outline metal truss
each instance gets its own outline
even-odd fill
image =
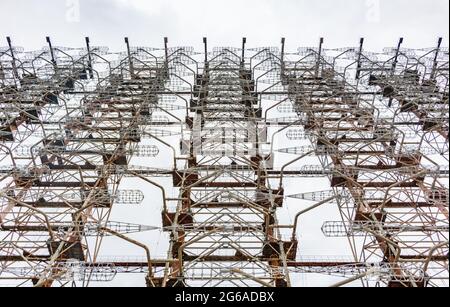
[[[440,40],[437,47],[412,50],[403,48],[403,38],[397,46],[378,53],[365,51],[363,38],[357,47],[326,49],[322,38],[318,47],[300,48],[295,52],[286,52],[284,38],[280,47],[247,48],[244,38],[241,47],[217,47],[210,50],[205,37],[203,53],[189,47],[170,47],[166,38],[162,48],[134,47],[125,39],[125,52],[112,52],[106,47],[92,46],[88,37],[84,48],[55,47],[47,37],[47,46],[35,52],[16,47],[8,37],[7,46],[0,49],[0,283],[36,287],[81,286],[112,282],[120,275],[143,274],[142,283],[149,287],[233,286],[242,287],[294,287],[297,274],[322,274],[343,278],[335,287],[355,283],[364,286],[417,287],[448,286],[449,112],[449,53]],[[335,221],[316,220],[325,237],[348,238],[352,258],[304,257],[301,241],[300,217],[326,204],[333,204],[339,211]],[[111,215],[117,206],[135,210],[150,205],[162,216],[160,225],[142,225],[129,220],[113,221]],[[141,248],[146,257],[102,257],[105,238],[127,243]],[[135,239],[133,234],[158,230],[167,240],[167,255],[156,258],[152,246]],[[329,185],[313,191],[286,183],[315,177],[329,180]],[[303,210],[295,209],[295,218],[287,222],[284,208],[293,202],[316,203]],[[162,204],[146,199],[142,183],[158,189],[162,195]],[[155,161],[161,159],[167,165],[161,168]],[[293,158],[280,166],[279,159]],[[132,190],[123,186],[132,180]]]

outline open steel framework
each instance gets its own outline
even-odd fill
[[[448,285],[449,175],[449,52],[440,39],[436,47],[413,50],[402,47],[403,39],[396,46],[377,53],[364,50],[364,39],[356,47],[327,49],[322,38],[318,47],[300,48],[295,52],[286,52],[284,38],[280,47],[247,48],[245,38],[241,48],[225,47],[210,49],[204,38],[205,51],[197,52],[189,47],[169,47],[167,38],[162,48],[133,47],[125,38],[126,52],[112,52],[106,47],[91,46],[88,37],[84,48],[55,47],[47,37],[48,46],[38,51],[25,51],[7,38],[7,45],[0,50],[0,282],[20,286],[89,286],[92,282],[110,282],[119,274],[143,272],[142,284],[150,287],[225,286],[295,287],[291,274],[324,274],[343,277],[336,286],[348,285],[403,287],[428,287]],[[350,260],[317,258],[308,262],[297,255],[302,249],[299,223],[304,214],[330,202],[340,209],[335,221],[316,220],[325,237],[347,237],[353,256]],[[151,205],[161,218],[161,225],[147,226],[109,219],[115,205]],[[103,239],[107,237],[125,241],[142,249],[146,257],[135,261],[128,259],[100,260]],[[132,238],[132,234],[158,230],[166,232],[169,241],[167,256],[161,260],[153,258],[152,247]],[[163,200],[160,205],[145,199],[142,191],[119,188],[124,178],[138,180],[161,190]],[[328,177],[328,187],[319,191],[306,190],[300,185],[287,189],[285,183],[290,178]],[[280,221],[280,210],[287,199],[313,202],[311,207],[297,207],[295,218],[285,226]],[[165,159],[172,167],[156,168],[152,162],[162,148],[170,150]],[[179,196],[167,197],[166,188],[159,181],[161,177],[170,177]],[[281,155],[290,157],[288,163],[278,167],[274,160]],[[286,138],[291,146],[277,146],[276,140]],[[305,164],[312,156],[319,162],[315,165]]]

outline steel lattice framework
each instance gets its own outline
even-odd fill
[[[88,37],[84,48],[54,47],[49,37],[45,48],[33,52],[17,47],[7,38],[7,47],[0,47],[0,286],[5,282],[18,286],[88,286],[92,283],[113,281],[118,274],[137,273],[145,274],[144,284],[150,287],[229,286],[296,287],[292,274],[324,274],[343,278],[337,287],[356,282],[362,286],[425,287],[448,286],[449,114],[449,52],[440,39],[437,47],[411,50],[403,47],[403,38],[397,46],[378,53],[365,51],[363,38],[357,47],[326,49],[322,38],[318,47],[300,48],[295,52],[286,52],[284,38],[280,47],[247,48],[245,38],[240,48],[224,47],[209,49],[205,37],[203,53],[189,47],[169,47],[165,38],[163,48],[134,47],[125,39],[126,52],[112,52],[106,47],[91,46]],[[325,237],[348,238],[352,255],[350,259],[316,257],[310,259],[300,256],[302,249],[299,221],[303,215],[325,204],[334,204],[339,210],[335,222],[315,218]],[[149,204],[142,189],[122,189],[123,180],[134,180],[161,189],[163,200],[153,211],[161,214],[161,225],[145,226],[125,220],[113,221],[110,216],[115,207]],[[134,259],[123,257],[100,260],[105,237],[127,242],[142,249],[146,257]],[[153,247],[132,238],[135,233],[161,231],[167,235],[169,248],[165,257],[154,259]],[[313,178],[329,178],[328,187],[313,192],[299,185],[287,187],[286,181]],[[288,200],[315,204],[303,210],[296,209],[294,218],[288,224],[282,210]],[[153,163],[163,149],[172,154],[163,158],[170,166],[162,168]],[[277,157],[291,157],[288,163],[278,166]],[[173,187],[163,186],[163,178],[172,178]],[[176,191],[176,196],[168,196],[168,189]]]

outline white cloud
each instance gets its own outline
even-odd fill
[[[367,48],[376,49],[395,44],[399,36],[405,36],[405,47],[419,47],[435,45],[438,36],[443,36],[448,46],[448,25],[449,19],[448,0],[379,0],[379,22],[367,18],[368,14],[366,1],[358,0],[223,0],[80,0],[80,23],[67,23],[65,1],[55,0],[30,1],[26,0],[0,0],[0,35],[11,35],[16,43],[28,48],[37,48],[43,45],[45,35],[50,35],[61,45],[69,45],[74,46],[82,44],[84,35],[90,35],[96,44],[109,45],[114,49],[123,47],[123,36],[130,36],[134,44],[153,46],[161,46],[163,36],[168,36],[171,45],[192,45],[197,48],[201,48],[201,38],[208,35],[211,46],[226,45],[239,45],[242,36],[248,36],[248,46],[278,45],[282,36],[287,37],[287,47],[292,50],[301,45],[308,46],[317,44],[319,36],[325,37],[327,47],[356,45],[361,36],[365,36]]]
[[[119,8],[123,7],[135,9],[150,15],[160,14],[164,5],[167,1],[161,0],[150,0],[152,1],[144,0],[114,0],[119,6]]]

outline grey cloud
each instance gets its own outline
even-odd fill
[[[286,36],[290,47],[315,44],[320,36],[324,36],[329,46],[354,45],[360,36],[367,37],[368,46],[375,48],[394,44],[399,36],[404,36],[408,45],[415,46],[428,46],[434,44],[438,35],[448,38],[448,23],[449,17],[447,0],[380,0],[380,21],[375,23],[367,21],[367,0],[324,0],[320,1],[306,0],[253,0],[241,1],[169,0],[162,3],[160,11],[150,14],[131,6],[119,5],[118,0],[80,0],[81,14],[80,23],[70,23],[65,19],[66,11],[66,1],[56,0],[2,0],[0,4],[0,35],[12,35],[17,45],[23,45],[29,48],[35,48],[43,45],[45,35],[51,35],[57,44],[76,46],[82,44],[84,35],[90,35],[95,43],[101,45],[108,45],[115,49],[123,47],[123,36],[128,35],[136,45],[161,46],[163,36],[169,36],[172,44],[201,46],[201,36],[208,35],[213,45],[238,45],[241,36],[247,36],[251,45],[277,45],[281,36]],[[145,2],[152,6],[152,0]]]
[[[11,35],[17,45],[23,45],[29,48],[35,48],[43,45],[45,35],[51,35],[58,45],[66,45],[77,46],[83,43],[83,37],[88,34],[96,44],[110,46],[115,49],[123,47],[123,36],[128,35],[136,45],[161,46],[163,36],[169,36],[171,44],[200,46],[202,36],[208,35],[213,45],[239,45],[240,37],[247,36],[250,45],[277,45],[281,36],[286,36],[290,49],[300,45],[316,44],[320,36],[325,37],[328,45],[333,46],[355,45],[360,36],[366,36],[369,48],[379,48],[386,45],[393,45],[399,36],[405,36],[406,44],[413,47],[420,46],[429,46],[435,43],[437,36],[443,36],[448,40],[448,24],[449,16],[447,0],[380,0],[380,22],[369,22],[366,17],[368,0],[251,0],[243,1],[169,0],[162,2],[160,11],[152,13],[129,6],[119,5],[119,0],[80,0],[81,14],[80,23],[70,23],[65,19],[66,11],[66,1],[56,0],[2,0],[0,4],[0,36]],[[144,3],[152,4],[151,0]]]

